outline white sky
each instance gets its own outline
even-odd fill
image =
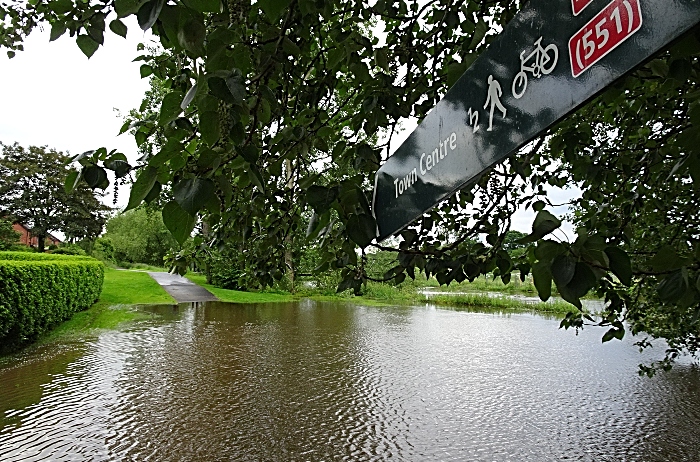
[[[140,78],[139,70],[140,64],[131,61],[139,55],[136,49],[138,42],[144,40],[144,34],[135,22],[127,22],[129,31],[125,39],[106,30],[105,43],[89,60],[76,45],[75,39],[67,34],[49,44],[49,30],[35,30],[24,43],[25,51],[18,52],[14,58],[8,59],[5,49],[0,52],[0,141],[6,144],[17,142],[26,148],[30,145],[47,146],[66,153],[75,154],[105,146],[108,150],[118,149],[132,159],[136,158],[136,145],[133,137],[127,134],[117,137],[122,124],[113,108],[117,108],[124,113],[139,106],[144,93],[148,88],[148,80]]]

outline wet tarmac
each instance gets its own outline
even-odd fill
[[[204,288],[179,275],[165,272],[149,272],[148,274],[170,294],[178,303],[193,302],[216,301],[219,299]]]

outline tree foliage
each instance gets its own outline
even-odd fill
[[[432,1],[365,1],[263,0],[202,1],[120,0],[111,3],[52,0],[21,8],[4,5],[5,26],[1,42],[13,52],[34,24],[50,23],[53,40],[68,31],[88,57],[101,45],[108,13],[114,9],[120,18],[135,14],[142,29],[154,32],[163,48],[142,53],[141,75],[158,77],[166,89],[156,111],[126,125],[140,146],[160,138],[160,148],[131,167],[120,154],[98,149],[80,158],[84,178],[94,186],[103,185],[105,167],[125,176],[132,167],[138,169],[128,208],[162,197],[164,224],[181,243],[189,236],[199,218],[205,220],[210,244],[226,242],[248,253],[247,263],[264,285],[286,266],[285,251],[303,231],[320,247],[318,271],[333,269],[341,272],[340,290],[360,291],[367,278],[397,282],[421,273],[446,284],[492,273],[509,282],[512,273],[531,274],[543,300],[549,298],[553,281],[561,295],[579,309],[562,322],[566,328],[598,323],[607,329],[603,341],[624,336],[626,321],[633,331],[669,340],[668,360],[681,352],[697,353],[700,309],[697,209],[699,95],[697,91],[700,47],[696,31],[658,55],[519,153],[446,200],[401,233],[395,246],[373,243],[375,228],[369,200],[375,174],[401,121],[408,117],[422,118],[515,14],[522,2],[510,0]],[[562,220],[548,211],[547,187],[577,186],[583,194],[572,206],[577,235],[568,240],[555,233]],[[518,241],[528,248],[518,256],[507,252],[512,215],[524,205],[538,212],[531,233]],[[364,249],[369,246],[396,253],[395,265],[380,277],[367,275]],[[593,290],[609,302],[600,320],[581,312],[580,298]],[[127,31],[119,18],[108,27],[121,36]]]
[[[112,217],[106,224],[106,232],[103,239],[101,239],[99,251],[110,256],[118,262],[139,263],[144,263],[156,266],[164,266],[164,256],[173,248],[177,247],[177,243],[168,231],[163,222],[161,212],[147,207],[140,207]]]
[[[55,150],[32,146],[26,149],[17,144],[9,145],[0,144],[0,214],[21,222],[30,228],[32,235],[38,238],[39,251],[43,251],[44,242],[48,232],[61,231],[70,239],[95,238],[100,234],[107,217],[108,209],[95,196],[92,190],[82,182],[69,194],[64,186],[69,174],[70,158]]]
[[[0,218],[0,251],[4,250],[8,250],[14,245],[18,243],[21,235],[22,234],[14,230],[12,222],[4,219]]]

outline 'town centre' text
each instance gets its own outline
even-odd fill
[[[440,141],[438,146],[430,154],[424,153],[421,154],[418,167],[413,168],[406,177],[394,179],[396,198],[408,190],[418,179],[418,169],[422,177],[424,175],[433,168],[443,159],[448,155],[448,146],[450,151],[456,150],[456,141],[457,137],[454,131],[448,138]]]

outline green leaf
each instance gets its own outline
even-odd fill
[[[537,262],[532,266],[533,281],[539,296],[542,301],[547,301],[551,295],[552,276],[549,263],[543,262]]]
[[[693,67],[689,60],[685,59],[677,59],[672,62],[669,69],[668,77],[676,80],[682,83],[687,81],[693,72]]]
[[[158,169],[149,165],[141,171],[133,185],[130,194],[129,202],[125,210],[129,210],[135,208],[141,203],[151,190],[156,181],[158,173]]]
[[[260,172],[256,165],[250,164],[248,168],[248,175],[251,181],[260,191],[264,191],[264,181]]]
[[[556,257],[564,253],[567,249],[562,244],[554,241],[548,240],[539,241],[534,252],[535,256],[538,260],[546,262],[550,262]]]
[[[111,21],[109,25],[110,30],[114,33],[125,38],[127,37],[127,31],[128,31],[127,27],[121,20],[117,19]]]
[[[335,69],[338,66],[346,59],[347,53],[343,46],[337,46],[336,48],[329,50],[328,55],[328,63],[331,69]]]
[[[470,43],[469,49],[475,49],[485,36],[489,28],[488,24],[482,19],[479,19],[475,27],[475,30]]]
[[[131,123],[128,121],[126,121],[122,126],[118,135],[120,135],[128,131],[131,126]]]
[[[55,13],[61,15],[69,12],[73,8],[73,4],[72,0],[52,0],[49,4],[49,8]]]
[[[376,222],[372,216],[364,214],[357,215],[353,214],[349,219],[346,225],[346,230],[349,238],[362,248],[367,247],[377,235],[376,228]]]
[[[337,293],[340,293],[353,287],[354,285],[354,276],[351,274],[347,276],[339,283],[337,290]]]
[[[569,255],[559,255],[552,260],[551,270],[552,276],[557,286],[567,286],[574,276],[577,260]]]
[[[604,335],[602,339],[602,343],[605,343],[615,338],[619,339],[617,340],[622,340],[624,337],[625,332],[624,328],[620,328],[614,327],[610,329],[609,329]]]
[[[179,244],[183,245],[186,240],[190,237],[196,223],[196,219],[182,208],[175,200],[169,202],[164,206],[162,211],[163,221],[166,227]]]
[[[664,272],[678,269],[688,264],[690,260],[680,257],[674,248],[670,245],[666,245],[657,251],[656,255],[648,262],[654,271],[660,272]]]
[[[121,18],[137,13],[143,4],[146,3],[146,0],[114,0],[114,9],[120,19]]]
[[[306,202],[312,207],[316,213],[321,214],[329,210],[332,204],[339,196],[339,192],[337,187],[328,187],[316,185],[311,185],[306,192]]]
[[[613,246],[605,248],[605,254],[608,256],[610,269],[613,273],[624,285],[629,286],[632,284],[632,277],[633,275],[631,261],[627,253],[623,250],[617,247],[611,247]]]
[[[64,186],[65,190],[68,194],[72,193],[75,189],[77,185],[80,178],[80,172],[75,170],[71,170],[66,179]]]
[[[212,111],[207,111],[200,116],[199,125],[200,131],[203,139],[209,146],[213,146],[220,138],[220,125],[218,112]]]
[[[657,291],[661,300],[667,302],[676,302],[684,296],[688,288],[687,272],[682,269],[679,269],[667,275],[657,287]]]
[[[126,175],[131,171],[131,167],[128,162],[121,160],[108,160],[104,162],[104,166],[108,169],[115,171],[115,176],[118,178],[124,177]]]
[[[183,3],[188,7],[199,12],[204,13],[210,12],[215,13],[221,12],[221,4],[220,0],[184,0]]]
[[[189,17],[182,25],[178,31],[178,42],[182,47],[196,57],[203,56],[205,51],[204,44],[206,33],[206,29],[203,21],[199,18]]]
[[[318,226],[320,222],[320,216],[315,212],[313,212],[308,224],[306,233],[306,237],[309,238],[318,228]]]
[[[537,241],[546,235],[557,229],[561,226],[561,221],[549,212],[545,210],[540,210],[537,214],[532,227],[532,233],[519,241],[522,243],[528,243]]]
[[[152,166],[156,167],[165,163],[172,159],[176,156],[181,153],[183,148],[181,144],[177,140],[173,139],[167,142],[160,150],[157,154],[149,159],[148,163]]]
[[[650,62],[649,66],[653,74],[660,77],[665,78],[669,71],[669,67],[665,61],[661,59],[657,59]]]
[[[178,91],[167,93],[163,99],[159,115],[159,125],[163,126],[177,118],[182,111],[181,104],[184,95]]]
[[[107,174],[103,168],[95,165],[91,165],[83,169],[82,176],[90,188],[94,189],[103,185],[104,182],[107,178]]]
[[[270,105],[267,100],[263,99],[260,103],[259,111],[258,112],[258,116],[260,121],[263,125],[267,125],[270,121],[271,117],[271,109]]]
[[[389,65],[388,53],[386,48],[379,48],[374,51],[375,64],[383,70],[387,72],[390,70]]]
[[[216,77],[209,77],[207,81],[211,94],[225,102],[232,103],[236,103],[238,102],[231,93],[228,86],[223,78],[214,76]]]
[[[574,305],[580,309],[582,309],[580,298],[584,296],[596,285],[597,279],[594,272],[592,270],[586,262],[578,262],[575,268],[575,272],[570,282],[564,286],[557,285],[558,290],[563,299]]]
[[[291,40],[288,36],[285,36],[282,42],[282,46],[284,51],[286,52],[288,56],[296,57],[301,54],[301,50],[298,45]]]
[[[401,265],[397,265],[392,268],[384,273],[383,278],[386,282],[387,281],[394,278],[399,274],[401,274],[404,270],[404,269]]]
[[[197,162],[197,166],[202,169],[216,169],[219,165],[221,161],[221,155],[215,151],[211,149],[204,149],[200,154]]]
[[[142,79],[147,77],[153,74],[153,69],[150,65],[144,64],[140,66],[140,76]]]
[[[280,17],[283,11],[288,7],[292,0],[260,0],[258,3],[259,6],[272,22],[276,22]]]
[[[104,24],[102,23],[100,27],[91,26],[87,28],[88,35],[100,45],[104,45]]]
[[[194,178],[190,179],[184,179],[178,182],[173,188],[173,196],[182,209],[191,215],[196,216],[197,212],[207,204],[216,198],[216,188],[214,183],[211,179]]]
[[[149,204],[159,197],[162,187],[161,183],[157,181],[156,182],[153,187],[149,192],[144,199],[145,202]]]
[[[50,41],[54,41],[64,34],[67,30],[66,25],[63,21],[57,21],[52,24],[51,28],[50,37]]]
[[[454,62],[449,64],[447,68],[447,86],[452,87],[467,70],[468,64],[464,62]]]
[[[249,144],[241,148],[241,155],[247,162],[251,164],[255,164],[259,158],[260,153],[258,149],[255,145]]]
[[[317,132],[317,136],[323,138],[328,138],[334,136],[336,133],[336,129],[333,128],[328,126],[324,126],[320,128],[319,128]]]
[[[100,45],[88,35],[80,35],[76,38],[76,42],[81,51],[89,58],[96,52]]]
[[[137,14],[138,23],[142,30],[145,31],[149,30],[155,23],[165,3],[165,0],[149,0],[140,7]]]
[[[181,108],[183,111],[187,109],[195,97],[197,93],[198,88],[198,84],[196,82],[188,91],[183,99],[181,104]]]

